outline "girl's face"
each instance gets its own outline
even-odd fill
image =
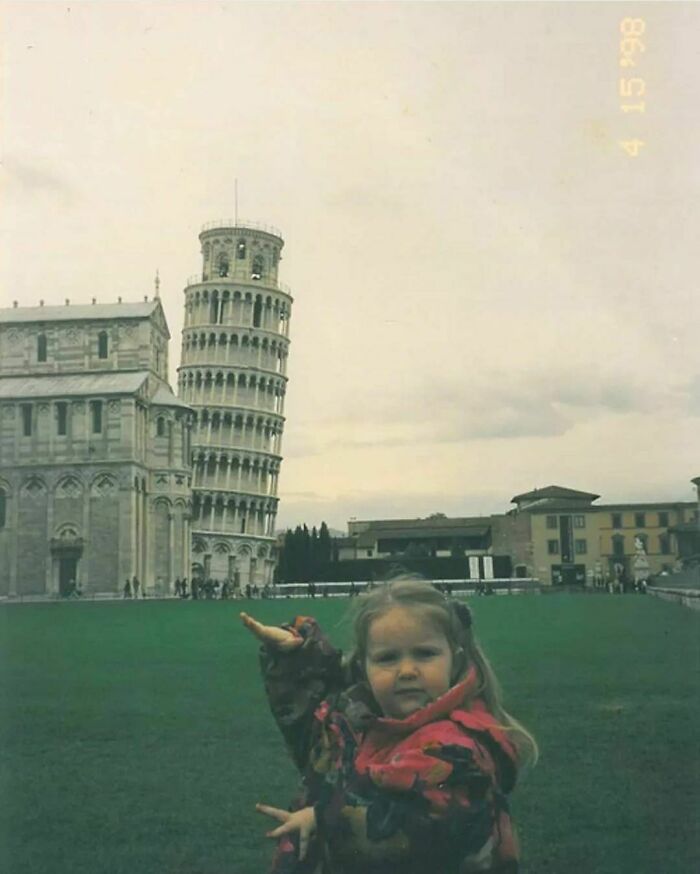
[[[452,667],[452,653],[444,633],[419,611],[395,606],[372,621],[368,631],[366,673],[372,692],[384,715],[392,718],[403,719],[449,690]]]

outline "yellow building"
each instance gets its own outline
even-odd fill
[[[676,528],[697,522],[698,507],[696,502],[654,502],[595,505],[598,495],[556,486],[549,486],[516,496],[511,501],[517,505],[510,515],[526,514],[530,519],[531,567],[528,571],[546,584],[594,584],[617,578],[633,580],[636,569],[647,567],[649,576],[672,570],[680,560]]]

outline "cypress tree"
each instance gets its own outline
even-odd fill
[[[328,563],[331,559],[331,539],[328,527],[324,520],[320,526],[318,547],[319,563],[323,564]]]

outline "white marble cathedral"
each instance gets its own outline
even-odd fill
[[[193,461],[192,575],[262,585],[271,582],[275,564],[275,524],[283,426],[292,296],[278,280],[278,268],[284,242],[276,229],[234,221],[220,221],[206,225],[201,233],[202,273],[191,278],[185,291],[185,320],[178,382],[179,396],[194,410]]]
[[[191,498],[190,431],[193,413],[172,391],[167,381],[169,333],[161,302],[157,299],[138,303],[75,305],[0,308],[0,596],[67,595],[76,585],[87,594],[120,592],[126,578],[135,576],[148,592],[166,593],[175,577],[189,574]]]

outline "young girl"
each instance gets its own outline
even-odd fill
[[[470,609],[421,580],[401,577],[363,596],[354,621],[355,650],[345,664],[311,617],[298,617],[286,627],[266,627],[242,612],[243,624],[262,642],[261,663],[271,709],[303,778],[302,792],[290,811],[260,804],[256,808],[281,823],[267,835],[279,839],[273,874],[462,874],[475,871],[508,874],[518,871],[518,852],[505,797],[513,789],[518,766],[536,761],[537,747],[531,735],[502,709],[496,676],[474,638]]]

